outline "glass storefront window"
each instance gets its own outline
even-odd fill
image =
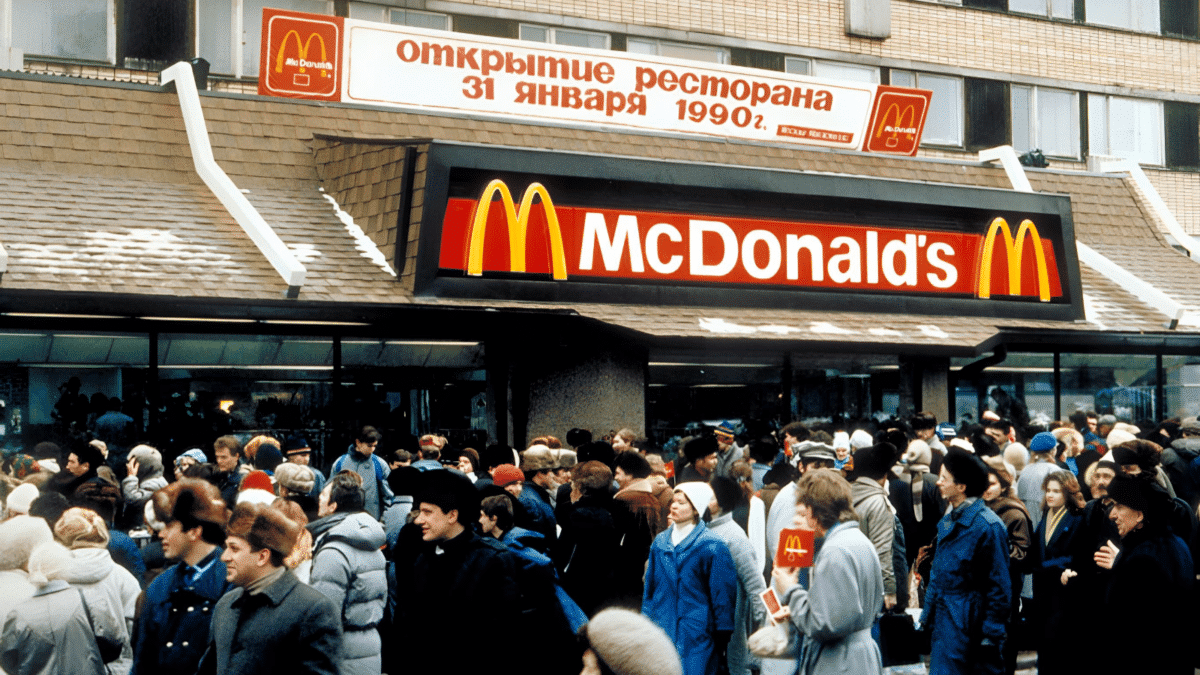
[[[959,380],[955,390],[955,411],[958,424],[978,422],[982,414],[989,410],[1022,426],[1033,424],[1047,424],[1055,418],[1053,354],[1023,353],[1011,353],[1003,362],[988,368],[971,380]],[[978,360],[974,358],[956,358],[951,361],[952,372]]]
[[[1152,355],[1110,354],[1065,354],[1061,354],[1061,410],[1064,418],[1077,410],[1093,410],[1099,414],[1114,414],[1119,421],[1134,423],[1140,420],[1154,420],[1156,416],[1156,397],[1157,375],[1156,357]]]
[[[1163,356],[1164,394],[1164,416],[1169,417],[1184,417],[1200,415],[1200,356]]]

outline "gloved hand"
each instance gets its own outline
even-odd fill
[[[728,662],[727,649],[732,637],[732,630],[726,630],[724,631],[716,631],[714,634],[715,649],[718,656],[718,673],[721,674],[729,673]]]
[[[990,638],[984,637],[977,646],[978,663],[989,663],[998,665],[1003,664],[1004,660],[1000,644]]]

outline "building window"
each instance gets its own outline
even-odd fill
[[[1010,11],[1064,19],[1074,19],[1074,0],[1008,0],[1008,7]]]
[[[355,2],[349,2],[349,18],[421,28],[439,30],[451,30],[451,17],[446,14],[407,9],[394,8],[371,3]]]
[[[1086,22],[1138,31],[1156,33],[1160,33],[1160,0],[1086,0],[1085,10]]]
[[[651,39],[628,37],[627,42],[627,51],[633,53],[676,58],[702,61],[721,64],[729,64],[729,54],[727,50],[721,48],[706,46],[671,42]]]
[[[804,76],[811,75],[812,63],[810,59],[795,57],[787,57],[785,60],[785,72]]]
[[[1012,145],[1019,153],[1039,148],[1045,155],[1078,159],[1080,139],[1079,124],[1079,106],[1077,94],[1073,92],[1033,86],[1012,85]]]
[[[785,71],[789,73],[817,77],[825,79],[876,84],[880,82],[879,68],[874,67],[831,61],[816,60],[798,57],[787,57],[785,61]]]
[[[1158,101],[1089,94],[1088,101],[1089,154],[1113,156],[1135,160],[1142,164],[1159,165],[1164,164],[1164,127],[1162,103]]]
[[[111,0],[11,0],[12,44],[31,55],[116,63],[114,4]],[[0,0],[0,13],[4,10],[4,3]]]
[[[605,33],[561,28],[540,26],[531,24],[521,24],[519,29],[520,39],[524,40],[571,46],[606,50],[610,48],[611,36]]]
[[[933,95],[922,138],[922,145],[936,145],[959,146],[963,145],[963,82],[961,78],[908,71],[892,70],[890,76],[890,83],[895,86],[920,88],[932,91]]]
[[[205,58],[211,63],[211,72],[238,77],[254,77],[258,76],[262,25],[262,11],[264,7],[319,14],[333,15],[333,2],[329,0],[230,0],[226,2],[197,2],[197,36],[198,56]]]

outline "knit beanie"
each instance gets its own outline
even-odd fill
[[[70,549],[91,548],[106,548],[109,542],[110,537],[107,526],[97,513],[88,509],[75,507],[67,510],[60,518],[53,529],[57,539]]]
[[[858,429],[851,434],[849,439],[850,449],[855,450],[867,447],[873,444],[873,437],[869,433],[862,429]]]
[[[1123,429],[1114,428],[1107,437],[1106,444],[1109,448],[1113,448],[1117,446],[1130,441],[1137,440],[1135,435]]]
[[[675,492],[681,492],[686,496],[701,519],[702,519],[707,512],[714,495],[712,488],[706,483],[693,481],[680,484],[675,487]]]
[[[1032,453],[1053,453],[1057,445],[1057,440],[1053,434],[1048,432],[1040,432],[1031,439],[1027,449]]]
[[[39,489],[32,484],[26,483],[19,485],[10,493],[6,502],[7,510],[10,515],[27,515],[33,501],[39,496]]]
[[[28,476],[41,470],[39,464],[36,459],[29,455],[22,454],[16,456],[13,460],[10,470],[10,475],[17,480],[22,480]]]
[[[517,467],[511,464],[503,464],[495,469],[492,475],[494,484],[499,487],[504,487],[510,484],[523,481],[525,477],[523,472]]]
[[[277,446],[266,443],[260,445],[253,461],[255,468],[267,472],[273,472],[283,461],[283,457],[281,451]]]
[[[315,475],[311,467],[292,463],[283,463],[276,467],[274,476],[277,485],[291,492],[305,495],[311,493],[315,485]]]
[[[932,455],[930,447],[924,440],[916,439],[910,442],[903,458],[906,464],[911,465],[929,465],[932,459]]]
[[[274,484],[268,474],[263,471],[256,470],[250,472],[243,478],[239,488],[242,491],[252,489],[257,489],[272,492],[274,491]]]
[[[19,515],[0,523],[0,542],[4,542],[0,549],[0,571],[22,569],[26,568],[31,551],[40,544],[53,541],[53,535],[44,519],[25,515]]]
[[[683,669],[677,652],[671,640],[660,627],[642,615],[626,609],[610,608],[597,613],[586,625],[586,637],[592,651],[615,675],[682,675]]]

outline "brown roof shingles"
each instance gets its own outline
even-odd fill
[[[669,308],[590,304],[412,298],[409,283],[399,283],[363,254],[320,191],[323,186],[392,261],[402,153],[394,146],[317,138],[321,135],[373,139],[434,138],[570,151],[597,152],[672,160],[825,172],[1001,188],[1010,186],[999,167],[673,137],[581,130],[322,105],[238,95],[204,95],[202,101],[216,160],[305,264],[310,278],[299,299],[365,302],[418,302],[435,305],[517,307],[568,310],[653,335],[801,340],[805,339],[972,346],[1007,328],[1158,330],[1162,315],[1084,266],[1083,287],[1094,311],[1088,323],[1018,321],[960,317],[889,316],[797,310],[741,310],[697,307]],[[176,94],[147,88],[94,86],[77,81],[0,77],[0,180],[9,188],[0,195],[0,237],[11,258],[0,288],[61,288],[64,281],[85,291],[258,298],[280,296],[285,283],[196,176]],[[1070,194],[1078,239],[1185,303],[1200,308],[1200,266],[1169,249],[1123,179],[1079,173],[1029,172],[1036,190]],[[419,216],[423,194],[417,189],[411,206]],[[399,254],[411,256],[416,246],[411,241]]]

